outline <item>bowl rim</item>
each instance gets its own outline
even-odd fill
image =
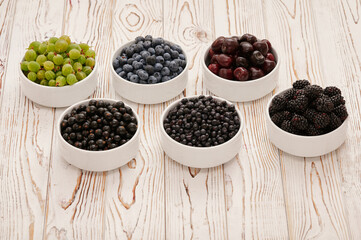
[[[80,85],[87,80],[91,79],[91,78],[95,73],[98,69],[99,62],[98,64],[97,60],[97,56],[94,58],[95,62],[94,68],[93,69],[91,73],[83,79],[79,81],[72,85],[66,85],[61,87],[51,86],[47,86],[41,85],[32,81],[29,79],[27,77],[21,69],[21,62],[23,62],[25,57],[23,55],[22,60],[19,65],[20,77],[23,78],[23,77],[31,83],[29,84],[33,84],[33,85],[41,88],[60,89],[64,89]]]
[[[112,152],[119,151],[121,148],[131,144],[137,139],[140,133],[142,127],[141,124],[139,117],[136,111],[131,107],[127,104],[122,101],[125,105],[131,108],[137,120],[137,129],[135,133],[129,141],[122,145],[115,148],[106,150],[98,151],[92,151],[78,148],[66,142],[62,136],[61,131],[61,122],[65,115],[75,107],[88,102],[92,100],[101,100],[116,103],[114,102],[121,101],[121,100],[106,98],[89,98],[91,99],[86,99],[78,102],[66,108],[61,115],[60,115],[56,125],[57,129],[57,134],[63,143],[75,150],[78,151],[90,154],[98,154],[98,155]]]
[[[118,51],[136,42],[133,40],[123,44],[119,47],[115,49],[112,55],[111,60],[110,66],[113,76],[116,76],[116,80],[121,80],[129,84],[129,85],[140,86],[147,88],[155,88],[155,87],[164,85],[168,84],[174,80],[175,80],[179,79],[185,75],[188,70],[189,64],[188,58],[186,53],[185,52],[181,46],[184,57],[185,55],[186,65],[181,73],[177,76],[176,77],[165,82],[162,82],[154,84],[146,84],[134,83],[127,80],[121,77],[116,73],[114,68],[113,67],[113,60],[117,57],[116,55]],[[180,46],[180,45],[170,41],[164,39],[164,41],[170,43],[175,44]]]
[[[217,79],[222,81],[226,81],[227,83],[243,85],[248,85],[262,81],[267,79],[269,76],[274,74],[278,69],[282,60],[281,60],[277,51],[273,44],[272,47],[272,52],[271,52],[277,59],[276,63],[276,67],[270,72],[262,77],[257,79],[244,81],[239,81],[226,79],[219,76],[210,71],[206,65],[206,61],[205,60],[208,56],[209,49],[212,47],[210,46],[204,50],[203,56],[202,61],[201,59],[203,69],[209,73]]]
[[[202,94],[200,95],[195,95],[191,96],[183,97],[175,101],[165,108],[160,118],[160,123],[161,133],[166,136],[167,140],[169,141],[169,140],[173,142],[178,146],[176,147],[183,147],[187,149],[190,149],[200,151],[204,151],[212,149],[218,149],[223,147],[227,144],[229,144],[235,141],[242,133],[245,124],[244,121],[243,117],[241,115],[240,111],[235,104],[223,98],[210,95],[202,95],[206,97],[209,96],[219,101],[225,101],[230,105],[234,105],[239,118],[241,123],[239,128],[237,132],[232,138],[225,142],[216,146],[204,147],[189,146],[178,142],[170,137],[165,131],[163,122],[165,118],[169,111],[173,108],[183,99],[195,98],[201,96]]]
[[[274,97],[283,93],[292,88],[289,88],[279,91],[273,95],[270,99],[267,104],[265,113],[267,121],[269,121],[273,127],[274,127],[281,131],[287,135],[291,137],[293,137],[301,139],[318,139],[327,137],[331,135],[335,132],[340,130],[343,126],[343,125],[347,124],[349,117],[346,118],[340,126],[333,130],[327,133],[321,135],[313,136],[306,136],[294,134],[288,132],[282,129],[274,123],[271,119],[270,113],[269,112],[269,108]]]

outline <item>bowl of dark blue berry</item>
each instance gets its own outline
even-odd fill
[[[186,55],[180,46],[171,42],[167,41],[162,38],[153,38],[150,34],[144,37],[138,36],[135,40],[125,44],[115,51],[112,57],[112,65],[111,69],[114,88],[118,94],[127,99],[137,103],[148,104],[155,104],[167,101],[177,96],[185,89],[188,78],[188,65]]]
[[[252,101],[263,97],[271,92],[276,87],[279,74],[280,59],[274,47],[268,39],[258,39],[253,35],[248,33],[241,36],[223,37],[225,36],[218,37],[205,52],[202,63],[202,67],[204,76],[204,82],[207,89],[216,95],[230,101],[243,102]]]
[[[314,157],[324,155],[337,149],[346,140],[348,116],[344,98],[340,89],[334,86],[323,88],[317,85],[311,85],[308,80],[298,80],[293,83],[293,87],[274,95],[267,105],[266,122],[268,135],[272,143],[281,150],[296,156],[305,157]]]
[[[166,108],[161,117],[160,131],[161,133],[161,145],[166,154],[171,158],[179,163],[190,167],[203,168],[215,167],[231,160],[239,153],[241,146],[241,134],[244,124],[239,111],[234,104],[218,97],[200,95],[180,99],[174,102]]]
[[[57,129],[59,152],[67,162],[81,169],[92,171],[106,171],[118,168],[127,163],[137,155],[139,147],[140,135],[139,117],[132,109],[121,101],[100,98],[98,99],[90,99],[79,102],[66,109],[61,115],[57,125]]]

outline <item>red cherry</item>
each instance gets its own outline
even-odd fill
[[[209,57],[212,58],[215,53],[211,47],[209,50]]]
[[[219,64],[223,67],[228,68],[232,65],[233,60],[232,57],[229,56],[224,54],[220,54],[219,56],[218,54],[217,60]]]
[[[245,81],[248,80],[249,76],[249,73],[247,69],[243,67],[239,67],[234,70],[233,74],[237,80],[241,81]]]
[[[244,41],[251,43],[249,44],[252,44],[257,41],[257,39],[254,35],[247,33],[243,35],[240,39],[241,42],[245,42]]]
[[[214,63],[218,63],[218,60],[217,59],[219,55],[218,54],[214,54],[211,58],[211,61],[209,62]]]
[[[240,54],[245,57],[249,57],[252,53],[254,50],[253,45],[248,42],[241,42],[239,46],[240,47],[239,51],[240,49]]]
[[[269,73],[270,72],[275,68],[276,64],[275,62],[268,59],[266,59],[263,64],[262,66],[262,70],[266,73]]]
[[[217,75],[218,75],[220,69],[220,65],[216,63],[212,63],[214,64],[209,64],[208,69],[213,73]]]
[[[264,72],[259,68],[255,67],[252,67],[249,69],[250,73],[250,79],[252,79],[252,80],[260,78],[264,76]]]
[[[223,53],[228,54],[236,54],[236,53],[238,49],[238,45],[239,47],[238,41],[233,38],[225,38],[221,49]]]
[[[262,39],[261,41],[267,43],[269,51],[270,51],[272,46],[270,42],[268,42],[270,41],[266,39]]]
[[[275,58],[273,54],[271,53],[267,53],[266,58],[267,59],[272,60],[270,61],[275,61]]]
[[[253,44],[254,49],[260,51],[264,57],[267,54],[269,50],[267,43],[263,41],[257,41],[254,43]]]
[[[233,78],[233,73],[232,69],[222,68],[219,71],[219,76],[226,79],[232,80]]]
[[[222,36],[220,37],[219,37],[213,42],[211,47],[215,53],[217,53],[221,52],[222,45],[225,39],[226,38]]]

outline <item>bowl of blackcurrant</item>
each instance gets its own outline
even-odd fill
[[[59,38],[53,37],[44,42],[34,41],[30,44],[19,66],[21,88],[24,95],[34,102],[43,106],[50,107],[67,107],[90,96],[95,90],[97,83],[97,68],[98,64],[95,61],[95,51],[86,43],[73,43],[68,36],[64,35]]]
[[[57,126],[59,153],[67,162],[81,169],[92,171],[106,171],[118,168],[133,159],[138,153],[140,137],[140,122],[137,113],[130,107],[125,104],[121,101],[110,99],[90,99],[79,102],[66,109],[60,116]]]
[[[172,43],[161,38],[153,38],[150,34],[144,37],[139,36],[133,41],[125,44],[116,50],[112,57],[112,64],[111,69],[114,88],[118,94],[127,99],[137,103],[148,104],[155,104],[167,101],[177,96],[185,89],[188,78],[188,65],[185,53],[179,45]]]
[[[241,102],[251,101],[261,98],[269,93],[276,87],[278,79],[280,60],[278,55],[275,49],[267,39],[260,40],[253,35],[247,33],[240,37],[236,36],[228,37],[218,37],[205,52],[202,64],[205,85],[207,89],[216,95],[230,101]]]
[[[198,168],[206,168],[218,166],[232,159],[239,153],[241,146],[241,134],[244,124],[239,111],[235,105],[221,98],[210,96],[199,95],[180,99],[168,106],[162,114],[160,127],[161,137],[161,145],[166,154],[172,159],[186,166]]]
[[[278,93],[271,98],[267,106],[266,119],[267,132],[270,140],[273,144],[281,150],[296,156],[305,157],[314,157],[323,155],[333,151],[340,147],[346,139],[347,133],[348,113],[345,105],[345,101],[340,89],[334,86],[323,88],[317,85],[313,84],[306,80],[298,80],[293,83],[293,87]]]

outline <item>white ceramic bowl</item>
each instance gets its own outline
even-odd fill
[[[180,143],[171,138],[165,131],[163,126],[163,122],[167,115],[169,111],[175,107],[183,99],[179,99],[168,106],[162,114],[161,118],[160,129],[160,135],[161,145],[166,154],[171,158],[179,163],[190,167],[199,168],[208,168],[217,166],[227,162],[234,158],[239,152],[241,147],[241,134],[244,126],[244,122],[239,111],[236,106],[237,112],[241,122],[240,128],[234,137],[222,144],[216,146],[208,147],[200,147],[188,146]],[[212,96],[219,101],[223,101],[224,99]],[[193,98],[197,96],[191,96],[186,98]],[[231,103],[227,101],[228,104],[233,104]]]
[[[133,112],[137,120],[138,127],[136,132],[132,138],[126,143],[120,146],[113,149],[102,151],[92,151],[80,149],[73,146],[66,142],[62,137],[60,128],[61,122],[65,115],[70,112],[73,108],[82,104],[87,104],[91,99],[86,100],[82,101],[75,104],[66,109],[61,115],[57,123],[57,127],[56,132],[58,140],[58,153],[69,163],[81,169],[92,171],[106,171],[118,168],[127,163],[137,155],[139,147],[140,139],[141,124],[137,114],[133,109]],[[102,100],[113,103],[117,102],[117,100],[109,99],[99,99],[94,100]]]
[[[120,77],[115,71],[112,65],[110,66],[112,75],[113,85],[117,93],[123,97],[129,100],[137,103],[146,104],[155,104],[164,102],[173,98],[177,96],[185,89],[188,79],[188,59],[183,49],[183,54],[185,55],[187,63],[182,73],[176,77],[166,82],[154,84],[144,84],[134,83]],[[112,63],[124,48],[134,43],[134,40],[123,45],[114,52],[112,58]]]
[[[207,89],[213,93],[218,96],[226,99],[230,101],[239,102],[243,102],[252,101],[261,98],[269,93],[276,87],[278,79],[279,73],[279,67],[281,62],[276,51],[272,46],[272,54],[274,55],[276,62],[276,67],[269,73],[263,77],[254,80],[244,81],[235,81],[222,78],[218,76],[213,73],[208,69],[207,64],[210,60],[208,54],[210,47],[205,50],[203,61],[202,59],[202,66],[204,78],[204,82]]]
[[[97,61],[93,70],[87,77],[73,85],[69,85],[61,87],[56,87],[44,86],[34,82],[28,79],[19,66],[20,83],[22,91],[24,95],[34,102],[43,106],[50,107],[66,107],[71,105],[88,97],[95,91],[97,83],[97,73],[98,65]]]
[[[317,136],[302,136],[289,133],[283,130],[272,122],[269,112],[269,108],[273,98],[277,95],[283,93],[284,91],[276,94],[269,100],[267,106],[266,115],[266,119],[267,133],[270,140],[275,146],[283,151],[296,156],[305,157],[314,157],[323,155],[333,151],[337,149],[346,139],[347,132],[348,118],[345,120],[341,126],[329,133]]]

